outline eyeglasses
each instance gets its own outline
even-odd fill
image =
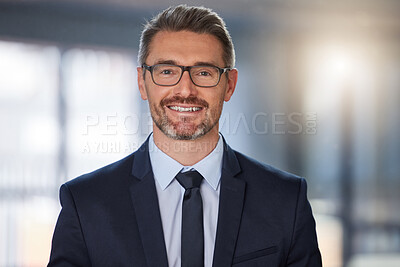
[[[184,71],[188,71],[190,77],[192,82],[197,86],[202,87],[214,87],[218,84],[223,73],[231,70],[231,68],[220,68],[216,66],[182,66],[170,64],[158,64],[150,66],[144,64],[141,66],[150,72],[152,77],[153,82],[157,85],[162,86],[173,86],[179,83],[183,75]]]

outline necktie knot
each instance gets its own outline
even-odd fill
[[[195,171],[190,171],[182,173],[183,172],[181,172],[176,175],[177,182],[178,181],[181,185],[186,190],[194,188],[199,188],[203,178],[201,174],[199,172]]]

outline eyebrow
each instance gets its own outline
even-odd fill
[[[175,61],[173,60],[164,60],[160,59],[162,60],[158,60],[154,63],[157,64],[168,64],[177,65]]]
[[[193,66],[217,66],[218,68],[218,65],[214,62],[198,61],[199,62],[195,62]],[[159,59],[161,60],[157,60],[154,64],[166,64],[179,65],[176,61],[172,60],[167,60]]]
[[[196,62],[195,65],[200,66],[218,66],[216,63],[212,62]]]

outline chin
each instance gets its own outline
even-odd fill
[[[173,129],[168,130],[167,128],[166,131],[163,131],[164,134],[169,137],[175,140],[195,140],[205,135],[206,133],[202,130],[201,129],[193,132],[194,131],[179,131],[179,132]]]

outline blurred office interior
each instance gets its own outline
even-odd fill
[[[136,61],[140,32],[144,21],[170,5],[183,3],[211,7],[224,18],[232,35],[236,50],[239,81],[233,99],[224,106],[220,129],[232,147],[261,161],[305,177],[308,183],[308,194],[316,219],[319,242],[325,267],[345,267],[400,266],[400,0],[342,0],[336,1],[314,0],[203,0],[199,1],[119,0],[0,1],[0,266],[44,266],[48,260],[53,229],[59,212],[58,188],[66,181],[119,159],[134,151],[148,135],[151,123],[147,103],[140,99],[136,83]]]

